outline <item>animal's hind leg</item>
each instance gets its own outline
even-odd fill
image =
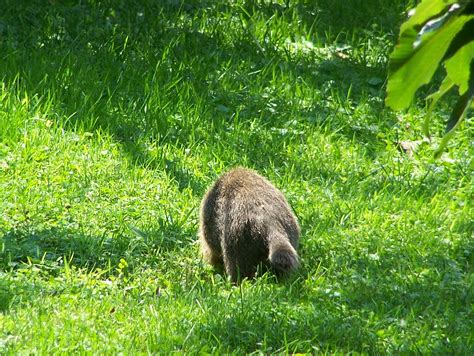
[[[236,283],[238,280],[238,274],[235,256],[235,251],[233,251],[228,247],[230,246],[223,246],[223,260],[226,273],[230,278],[233,283]]]
[[[221,251],[215,248],[210,246],[210,245],[202,235],[201,234],[200,239],[201,251],[205,260],[213,266],[216,267],[222,266],[223,262],[222,253]]]
[[[256,272],[256,267],[252,262],[254,261],[249,261],[245,250],[240,252],[239,249],[234,247],[227,246],[224,248],[224,252],[223,256],[225,269],[227,274],[230,278],[233,283],[237,283],[246,278],[253,278]]]

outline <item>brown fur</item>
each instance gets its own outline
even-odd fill
[[[227,273],[233,282],[254,276],[259,264],[267,265],[278,275],[285,275],[297,268],[298,262],[297,248],[300,230],[297,220],[283,194],[266,179],[255,172],[244,168],[236,168],[222,175],[208,191],[203,199],[201,204],[199,233],[201,248],[204,257],[211,265],[218,266],[223,264]]]

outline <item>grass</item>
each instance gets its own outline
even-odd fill
[[[421,140],[419,120],[426,113],[421,100],[407,113],[394,113],[383,108],[387,59],[408,2],[396,1],[342,2],[220,1],[50,2],[5,0],[0,20],[0,353],[151,353],[172,351],[226,353],[445,353],[466,354],[474,353],[474,247],[472,216],[472,129],[467,121],[441,160],[432,160],[433,147],[423,143],[411,157],[398,149],[397,142]],[[302,223],[301,268],[290,280],[278,284],[271,274],[235,287],[201,260],[196,242],[199,203],[207,187],[224,171],[239,164],[259,170],[285,192]],[[440,133],[450,105],[438,111]]]

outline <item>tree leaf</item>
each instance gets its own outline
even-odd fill
[[[467,112],[470,106],[472,99],[472,94],[466,93],[460,97],[456,105],[451,114],[445,129],[445,135],[453,131],[457,128]]]
[[[447,124],[445,134],[442,139],[438,148],[434,154],[435,158],[439,158],[444,150],[446,146],[456,129],[461,123],[467,114],[471,105],[474,95],[474,80],[471,80],[470,85],[468,90],[465,94],[461,96],[456,104],[454,109]],[[470,66],[472,71],[474,68],[474,60]]]
[[[471,79],[474,74],[472,71],[471,63],[474,58],[474,41],[472,41],[467,44],[458,50],[451,58],[446,61],[444,65],[446,69],[448,75],[451,79],[459,88],[459,94],[462,95],[468,90],[470,83]]]
[[[403,109],[409,106],[417,89],[422,85],[430,81],[440,62],[447,50],[452,40],[463,27],[466,22],[474,18],[474,15],[453,16],[434,32],[422,36],[420,44],[414,49],[412,44],[416,41],[417,33],[412,29],[408,29],[402,33],[399,43],[392,54],[390,60],[390,71],[387,89],[386,105],[394,109]]]
[[[413,44],[415,49],[421,42],[422,38],[426,39],[428,35],[434,34],[443,24],[447,22],[449,18],[453,16],[457,16],[463,9],[459,4],[455,3],[449,8],[447,12],[442,15],[427,22],[424,25],[421,29],[418,34],[417,39]]]
[[[429,127],[432,115],[432,112],[438,101],[438,100],[454,87],[455,84],[449,76],[446,76],[440,86],[438,91],[428,96],[427,100],[431,100],[425,118],[424,122],[422,126],[422,130],[424,134],[429,137],[430,136]]]
[[[403,23],[400,29],[400,34],[408,30],[419,26],[425,23],[430,19],[439,15],[447,10],[456,0],[449,0],[441,2],[441,1],[424,0],[415,8],[413,13],[407,21]]]
[[[474,20],[469,20],[464,26],[462,30],[457,33],[455,37],[452,41],[443,59],[443,61],[447,60],[452,56],[462,47],[468,43],[473,40],[474,28]],[[465,11],[465,15],[469,13],[467,8]],[[472,6],[474,7],[474,1]]]

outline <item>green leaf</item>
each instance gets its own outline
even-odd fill
[[[469,87],[469,83],[473,74],[472,70],[470,65],[474,58],[474,41],[471,41],[456,52],[450,59],[446,61],[444,65],[446,69],[448,75],[451,79],[459,88],[459,94],[462,95],[467,91]]]
[[[402,24],[400,30],[400,34],[410,29],[412,29],[425,23],[430,19],[434,17],[439,15],[447,10],[456,0],[437,1],[429,0],[423,0],[414,10],[414,12],[406,22]]]
[[[440,86],[438,91],[435,93],[430,95],[426,100],[431,100],[427,112],[422,128],[424,135],[430,137],[429,126],[432,116],[432,112],[438,101],[438,100],[454,87],[455,84],[449,76],[446,76]]]
[[[454,109],[450,119],[447,124],[446,133],[453,131],[459,124],[463,117],[467,112],[474,96],[474,60],[472,60],[469,66],[471,75],[469,76],[467,86],[468,84],[468,89],[460,98]]]
[[[474,20],[469,20],[464,26],[462,30],[457,33],[455,37],[450,44],[449,48],[444,56],[443,61],[447,60],[451,57],[462,47],[474,39]],[[465,14],[468,14],[469,9],[465,9]],[[472,6],[474,9],[474,1]]]
[[[434,154],[435,158],[439,158],[441,155],[450,139],[457,128],[465,118],[470,107],[474,96],[474,80],[471,80],[470,85],[468,90],[465,94],[461,96],[456,104],[454,109],[447,124],[445,134],[442,139],[438,148]],[[474,60],[470,66],[472,71],[474,68]]]
[[[443,24],[440,28],[423,36],[420,43],[416,48],[412,47],[417,35],[413,29],[408,30],[401,34],[400,42],[392,54],[390,61],[390,74],[387,89],[387,93],[386,104],[394,109],[403,109],[409,106],[416,91],[420,86],[430,81],[440,62],[447,50],[451,41],[462,28],[466,22],[474,18],[474,15],[466,16],[453,16]]]

